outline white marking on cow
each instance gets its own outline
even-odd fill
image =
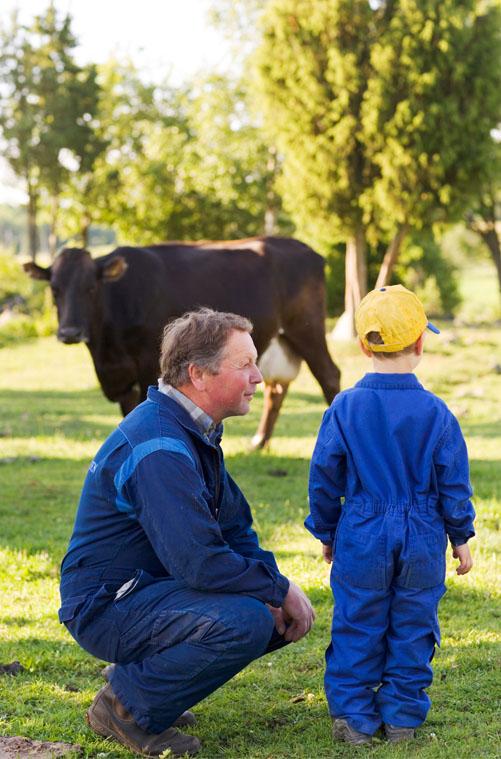
[[[295,353],[286,340],[279,335],[273,338],[265,351],[261,356],[258,362],[259,369],[263,375],[264,381],[268,383],[275,382],[284,384],[288,384],[294,380],[299,373],[301,364],[301,358]]]

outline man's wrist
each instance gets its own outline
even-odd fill
[[[288,578],[280,574],[276,578],[274,597],[268,602],[273,606],[278,608],[282,606],[289,590],[290,582]]]

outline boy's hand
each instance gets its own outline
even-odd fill
[[[463,575],[469,572],[473,566],[473,562],[467,542],[464,545],[458,546],[453,547],[453,557],[459,559],[460,563],[455,572],[459,575]]]
[[[329,564],[332,563],[333,557],[332,545],[330,544],[322,544],[322,555],[325,562]]]

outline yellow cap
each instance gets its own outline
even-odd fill
[[[394,285],[385,287],[369,292],[361,302],[355,314],[355,322],[357,333],[364,346],[374,352],[396,352],[402,350],[415,342],[427,327],[438,335],[440,331],[432,324],[428,320],[421,302],[416,295],[401,285]],[[374,344],[367,341],[367,333],[378,332],[383,340],[383,344]]]

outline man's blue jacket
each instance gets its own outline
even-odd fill
[[[140,568],[155,577],[173,577],[200,591],[249,595],[277,607],[281,607],[290,583],[278,570],[273,554],[260,548],[256,534],[252,528],[252,517],[248,503],[238,487],[226,471],[219,439],[214,444],[199,430],[187,411],[172,399],[154,388],[149,388],[147,400],[126,417],[104,443],[91,464],[85,482],[68,551],[62,563],[61,593],[62,599],[61,620],[78,600],[97,591],[105,583],[120,586],[133,578]]]

